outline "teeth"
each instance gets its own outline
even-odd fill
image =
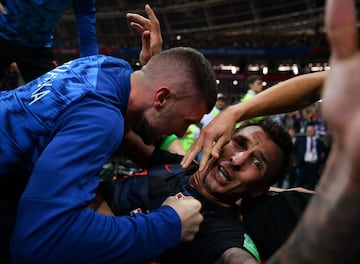
[[[226,174],[222,169],[223,168],[219,168],[219,173],[220,177],[224,179],[225,180],[229,180]]]

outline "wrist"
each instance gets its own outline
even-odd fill
[[[239,103],[228,107],[228,111],[230,112],[228,116],[231,116],[233,118],[233,122],[236,123],[244,120],[244,118],[243,113],[245,112],[243,108],[243,103]]]

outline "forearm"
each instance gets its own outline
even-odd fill
[[[240,248],[230,248],[223,252],[222,255],[218,258],[220,259],[216,260],[215,264],[258,264],[258,263],[252,255],[245,250]]]
[[[18,224],[13,233],[12,252],[15,262],[37,263],[41,262],[56,263],[74,262],[81,263],[91,263],[94,259],[107,263],[126,263],[142,261],[158,254],[167,249],[176,245],[180,240],[180,221],[174,210],[169,207],[163,208],[150,214],[140,214],[135,217],[119,217],[102,215],[86,208],[67,213],[57,215],[51,211],[57,203],[46,203],[47,210],[41,207],[42,202],[23,200],[18,208],[21,212],[18,216]],[[29,218],[30,211],[37,211],[36,217],[34,212]]]
[[[259,116],[276,114],[285,112],[289,112],[303,108],[315,102],[320,99],[323,84],[328,73],[329,72],[318,72],[298,76],[287,80],[276,85],[258,94],[252,98],[246,101],[233,106],[232,106],[234,113],[239,121],[248,119],[254,117]]]

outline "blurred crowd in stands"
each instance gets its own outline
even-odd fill
[[[189,46],[200,49],[226,49],[230,48],[249,49],[266,49],[289,48],[319,48],[328,49],[328,44],[325,35],[321,33],[315,34],[308,34],[304,33],[293,35],[279,35],[249,34],[245,34],[230,36],[224,36],[220,34],[209,34],[206,32],[203,33],[174,35],[175,34],[164,34],[164,48],[168,48],[176,46]],[[140,44],[138,37],[135,35],[126,37],[114,34],[113,36],[102,37],[99,41],[99,47],[105,49],[115,49],[138,48]],[[68,38],[64,39],[57,37],[54,44],[54,48],[72,48],[77,46],[77,39],[75,35],[73,39]]]
[[[331,149],[332,139],[331,133],[328,132],[327,125],[321,112],[321,103],[320,101],[312,105],[301,110],[289,113],[276,115],[269,117],[281,124],[290,134],[293,138],[294,148],[294,154],[292,167],[285,179],[277,184],[278,187],[288,188],[297,187],[305,187],[309,189],[314,189],[317,184]],[[305,169],[303,168],[306,149],[309,149],[308,142],[300,139],[310,137],[316,140],[318,147],[314,147],[316,155],[315,160],[308,161],[311,166],[316,165],[314,174],[307,172],[308,176],[314,178],[308,180],[312,182],[307,182],[301,179],[301,175]],[[309,134],[309,129],[312,129],[310,136]],[[305,165],[308,163],[305,160]]]

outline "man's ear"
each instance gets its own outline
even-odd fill
[[[154,100],[154,106],[157,110],[158,109],[162,107],[163,107],[169,97],[171,92],[169,88],[165,86],[163,86],[159,88],[155,91]]]

